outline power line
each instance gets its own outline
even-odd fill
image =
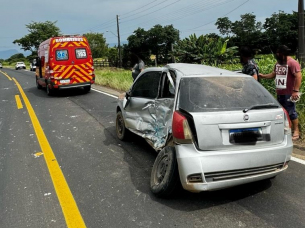
[[[147,22],[151,24],[152,23],[168,21],[175,21],[180,20],[198,13],[217,7],[221,5],[226,4],[235,0],[209,0],[204,2],[198,1],[183,8],[181,8],[169,14],[163,15],[165,14],[160,14],[161,16],[156,17],[149,20],[150,21],[141,22],[140,25],[144,24],[147,25]],[[123,15],[127,15],[138,10],[142,9],[140,14],[137,18],[136,15],[132,15],[121,18],[121,20],[135,16],[135,17],[128,20],[122,21],[121,24],[130,22],[162,10],[180,1],[181,0],[177,0],[166,5],[161,8],[160,7],[156,8],[158,6],[168,1],[168,0],[163,1],[156,4],[152,4],[159,0],[155,0],[147,4],[132,11],[122,14]],[[114,20],[110,20],[90,29],[100,28],[101,29],[106,29],[114,26],[115,22]],[[247,0],[236,7],[232,10],[222,16],[222,17],[226,16],[239,8],[251,0]],[[184,30],[187,31],[193,31],[199,28],[203,27],[216,21],[214,20],[192,29]],[[123,36],[130,35],[134,32],[129,32],[121,34],[122,38]],[[143,13],[155,8],[155,10],[148,12],[143,15]],[[123,31],[127,29],[123,27]],[[146,7],[151,6],[148,8]]]
[[[189,5],[188,7],[184,7],[175,11],[172,12],[168,18],[168,13],[166,16],[160,17],[162,21],[171,19],[171,23],[173,21],[182,19],[188,16],[191,16],[197,13],[198,13],[214,8],[218,7],[220,5],[225,4],[229,2],[236,1],[234,0],[219,0],[215,2],[215,0],[208,0],[208,1],[201,2],[203,1],[198,1],[193,4]],[[156,23],[156,20],[152,19],[149,21],[154,21],[150,23]],[[130,34],[130,32],[126,33],[123,33],[122,36],[124,36],[128,34]],[[180,15],[179,12],[184,12],[182,13],[185,15],[181,16],[182,14],[180,13]],[[142,23],[144,23],[147,25],[146,21]],[[186,16],[185,14],[186,12]]]
[[[108,26],[109,27],[105,27],[108,28],[110,27],[107,25],[115,24],[115,20],[109,20],[100,24],[85,30],[83,30],[77,33],[81,33],[85,31],[96,30],[98,28],[100,28],[104,26]],[[121,15],[126,15],[136,11],[153,3],[154,2],[155,2],[159,0],[155,0],[138,8],[132,11],[128,12],[124,14]],[[169,0],[165,0],[167,1]]]
[[[151,2],[146,5],[140,7],[134,10],[127,13],[120,15],[123,16],[131,13],[135,13],[135,11],[141,10],[141,12],[143,12],[152,8],[154,8],[154,7],[159,5],[169,0],[164,0],[163,2],[159,3],[158,3],[155,5],[154,5],[148,9],[143,10],[143,8],[144,8],[149,5],[159,0],[154,0],[156,1]],[[131,15],[131,16],[122,17],[122,19],[124,19],[135,15]]]
[[[131,19],[120,23],[125,23],[130,21],[138,19],[145,16],[149,15],[158,11],[159,11],[159,9],[154,11],[153,11],[144,15],[137,17],[133,19]],[[167,5],[161,8],[163,9],[168,7],[174,4],[175,3],[180,1],[181,0],[176,0],[176,1]]]
[[[174,21],[180,20],[193,15],[219,6],[225,4],[229,2],[236,1],[234,0],[223,0],[217,1],[213,0],[209,0],[204,2],[200,1],[190,5],[190,6],[175,11],[170,14],[168,14],[164,16],[159,16],[156,20],[152,19],[150,20],[150,25],[152,23],[167,21],[173,22]],[[149,21],[146,21],[139,24],[139,25],[143,24],[147,25],[147,22],[149,22]]]
[[[100,27],[104,25],[116,24],[115,23],[115,21],[114,20],[111,20],[107,21],[101,24],[90,28],[85,30],[83,30],[79,32],[76,33],[81,33],[86,31],[95,30]]]
[[[224,17],[233,12],[245,4],[251,0],[246,0],[246,1],[239,5],[235,8],[222,16],[223,17]],[[190,31],[203,27],[212,23],[218,20],[214,20],[212,21],[211,21],[203,25],[196,27],[192,29],[187,30],[185,31]]]
[[[157,19],[156,17],[147,21],[142,22],[138,25],[145,24],[147,24],[147,22],[151,22],[153,20],[155,24],[156,21],[160,21],[160,18],[167,18],[168,16],[175,15],[179,14],[181,11],[184,15],[185,12],[189,10],[189,8],[194,7],[198,8],[199,7],[201,6],[199,5],[205,5],[206,3],[207,2],[202,2],[202,0],[199,1],[193,4],[190,5],[192,6],[184,7],[182,8],[167,14],[165,16],[160,13],[161,15],[162,16],[158,15]],[[213,0],[208,0],[211,1],[215,1]],[[155,19],[157,20],[154,20]]]
[[[144,11],[150,10],[157,6],[159,6],[165,2],[170,0],[165,0],[157,4],[152,6],[149,8],[145,10],[142,10],[141,13],[146,12]],[[158,11],[157,9],[156,11],[154,11],[150,13],[146,14],[142,16],[140,16],[136,18],[130,19],[124,22],[120,22],[123,23],[134,20],[147,15],[155,12]],[[99,29],[106,29],[112,27],[111,25],[107,26],[108,25],[104,25],[107,27],[99,27]],[[178,0],[168,5],[163,7],[164,8],[177,2],[181,0]],[[123,19],[133,16],[134,16],[136,15],[132,15],[130,16],[128,16],[124,18]],[[146,6],[150,4],[150,3],[146,5],[144,6]],[[125,15],[128,14],[127,12]],[[120,19],[121,21],[122,19],[122,18]],[[153,3],[152,1],[151,3]]]

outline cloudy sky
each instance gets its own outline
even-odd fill
[[[132,32],[139,27],[143,28],[147,30],[157,24],[166,25],[173,24],[174,27],[180,31],[180,38],[188,37],[191,34],[195,33],[199,35],[213,32],[219,33],[214,24],[217,18],[227,16],[231,21],[235,21],[239,19],[241,14],[250,13],[254,13],[259,21],[264,22],[265,18],[269,17],[275,12],[283,11],[287,13],[292,13],[292,11],[297,11],[298,4],[298,0],[88,0],[84,1],[76,0],[54,0],[50,1],[34,0],[7,0],[0,3],[0,51],[11,49],[21,50],[19,46],[12,44],[13,40],[18,39],[29,33],[24,25],[33,22],[57,21],[56,25],[58,26],[63,34],[82,34],[88,32],[94,32],[103,33],[106,39],[108,44],[117,43],[117,38],[115,35],[117,31],[116,24],[116,15],[119,15],[121,41],[125,41]]]

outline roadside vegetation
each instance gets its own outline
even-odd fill
[[[99,85],[101,85],[112,88],[119,91],[127,91],[130,87],[133,81],[133,79],[131,75],[131,71],[117,68],[105,68],[101,69],[96,69],[95,72],[96,78],[95,83]]]

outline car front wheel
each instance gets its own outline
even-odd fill
[[[117,114],[116,121],[116,133],[118,138],[123,141],[128,139],[127,138],[129,137],[130,133],[128,129],[126,129],[122,113],[120,110]]]
[[[170,146],[167,146],[160,151],[154,163],[151,174],[150,188],[151,190],[156,196],[161,197],[167,197],[171,195],[174,191],[176,189],[179,187],[178,182],[179,184],[179,179],[178,164],[177,164],[175,148]]]

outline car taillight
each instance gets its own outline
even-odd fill
[[[284,114],[284,134],[291,134],[291,121],[289,117],[289,115],[285,108],[283,108]]]
[[[192,134],[187,120],[185,116],[182,115],[179,111],[175,111],[173,115],[172,128],[174,141],[177,143],[182,144],[187,144],[192,143]]]

